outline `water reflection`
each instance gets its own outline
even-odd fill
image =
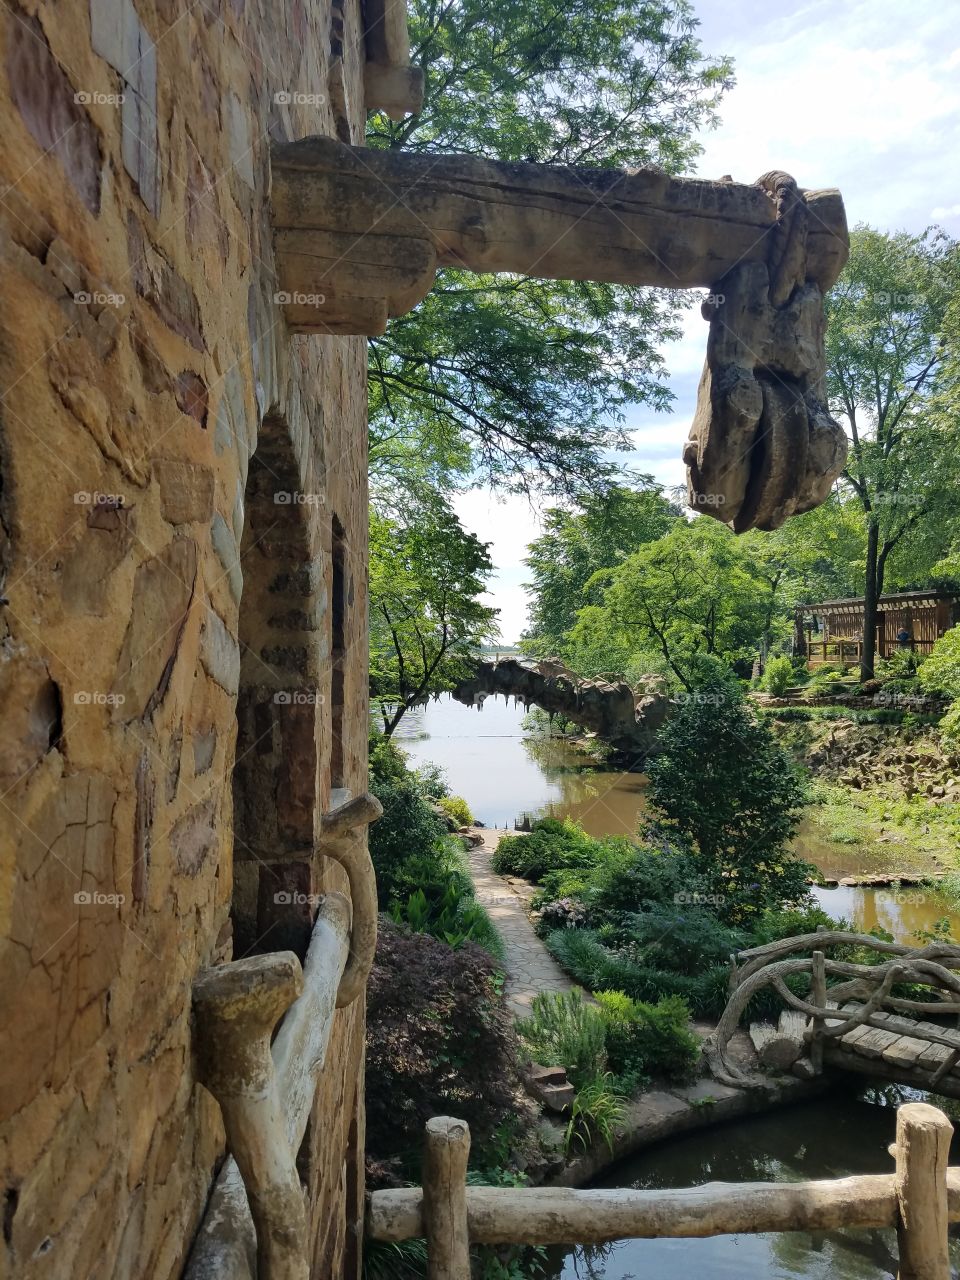
[[[474,814],[486,825],[513,830],[515,819],[568,816],[581,823],[590,835],[635,835],[644,802],[645,777],[641,774],[599,770],[586,763],[583,755],[562,739],[523,735],[524,707],[501,698],[487,698],[481,712],[462,705],[445,696],[405,716],[396,737],[415,765],[430,762],[442,765],[453,793],[465,796]],[[879,925],[900,941],[915,942],[917,930],[930,930],[938,919],[948,915],[952,936],[960,937],[960,913],[949,912],[941,900],[924,890],[851,888],[816,889],[815,893],[823,908],[865,932]],[[857,872],[846,849],[826,840],[820,828],[806,821],[797,838],[798,851],[833,878]]]
[[[893,1171],[887,1147],[895,1136],[895,1109],[847,1096],[810,1104],[675,1139],[616,1167],[595,1185],[649,1189],[690,1187],[710,1182],[774,1181],[787,1182]],[[639,1280],[642,1276],[663,1280],[734,1280],[877,1280],[897,1274],[895,1232],[852,1230],[839,1232],[799,1232],[776,1235],[723,1236],[700,1240],[619,1241],[607,1247],[557,1251],[548,1274],[555,1280]],[[951,1245],[952,1262],[960,1264],[960,1241]],[[955,1137],[952,1164],[960,1157],[960,1142]]]

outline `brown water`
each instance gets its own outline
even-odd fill
[[[597,769],[585,763],[584,755],[562,738],[547,739],[523,733],[524,708],[500,698],[487,698],[481,712],[444,697],[404,717],[396,738],[415,764],[431,762],[442,765],[452,792],[465,797],[476,817],[486,825],[513,830],[515,820],[545,816],[574,818],[590,835],[635,835],[644,804],[645,778],[641,774]],[[939,919],[949,918],[952,936],[960,937],[960,914],[949,909],[940,897],[924,889],[843,887],[813,890],[816,898],[830,914],[847,920],[859,932],[880,926],[902,941],[916,941],[916,931],[930,930]],[[848,847],[828,840],[822,829],[809,820],[802,824],[796,842],[797,852],[831,879],[854,875],[862,869]],[[868,874],[881,874],[883,865],[872,862]]]

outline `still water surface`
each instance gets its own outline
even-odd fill
[[[549,815],[574,817],[592,834],[634,834],[644,801],[644,776],[585,769],[583,757],[564,742],[523,736],[524,709],[490,697],[480,713],[444,697],[404,719],[397,738],[416,764],[441,764],[452,791],[465,797],[476,816],[489,826],[513,829],[515,818]],[[794,1181],[892,1171],[887,1145],[894,1139],[897,1092],[867,1089],[676,1138],[615,1167],[598,1185],[650,1188],[689,1187],[712,1181]],[[845,1231],[716,1237],[702,1240],[619,1241],[602,1248],[555,1249],[548,1273],[550,1280],[885,1280],[896,1275],[896,1241],[893,1231]],[[879,924],[904,941],[947,911],[923,892],[842,888],[816,891],[825,908],[863,930]],[[842,849],[832,849],[820,832],[802,829],[797,840],[799,852],[834,877],[851,874]],[[950,1246],[954,1275],[960,1275],[960,1241]],[[960,1143],[956,1142],[951,1164],[960,1163]],[[954,935],[960,937],[960,919],[953,917]]]
[[[644,803],[645,778],[642,774],[595,770],[585,763],[584,756],[563,739],[547,739],[523,733],[524,708],[500,697],[487,699],[481,712],[445,696],[404,717],[396,737],[415,765],[431,762],[442,765],[452,793],[464,796],[477,818],[487,826],[514,829],[514,820],[547,816],[575,818],[591,835],[634,835]],[[916,931],[930,929],[937,919],[949,916],[954,937],[960,937],[960,917],[927,891],[841,887],[830,889],[817,888],[814,892],[821,905],[833,915],[848,920],[858,932],[880,925],[898,940],[913,942]],[[802,824],[796,843],[798,854],[819,867],[828,878],[840,878],[857,872],[848,848],[832,843],[811,823]]]
[[[697,1186],[710,1182],[786,1182],[892,1172],[893,1162],[886,1149],[895,1136],[894,1098],[870,1094],[876,1101],[844,1096],[800,1106],[673,1139],[615,1167],[594,1185],[655,1189]],[[600,1248],[581,1247],[560,1253],[548,1275],[565,1280],[735,1280],[876,1280],[897,1275],[896,1239],[894,1230],[848,1230],[712,1237],[707,1239],[622,1241]],[[960,1263],[960,1241],[950,1242],[954,1276]],[[960,1158],[960,1140],[954,1138],[951,1165]]]

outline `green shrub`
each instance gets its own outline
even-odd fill
[[[695,1017],[718,1017],[725,1007],[727,995],[728,964],[708,966],[695,975],[672,972],[630,959],[629,949],[612,950],[600,941],[595,931],[586,929],[561,929],[548,935],[545,944],[558,963],[578,982],[594,991],[620,990],[637,1000],[654,1003],[666,996],[681,996]]]
[[[953,627],[937,640],[919,670],[918,677],[920,684],[927,692],[954,699],[960,699],[960,625]]]
[[[682,998],[674,996],[664,997],[655,1004],[637,1001],[619,990],[595,993],[604,1017],[608,1063],[613,1072],[619,1075],[634,1074],[644,1078],[658,1077],[680,1082],[688,1081],[695,1075],[700,1063],[700,1042],[689,1026],[690,1010]]]
[[[601,1076],[605,1067],[605,1033],[604,1022],[599,1010],[585,1002],[580,991],[576,990],[554,994],[540,993],[534,998],[530,1017],[517,1021],[517,1032],[534,1061],[547,1065],[557,1065],[566,1068],[569,1079],[578,1089]]]
[[[778,697],[784,696],[789,688],[794,683],[795,675],[793,664],[789,657],[782,655],[768,659],[761,683],[761,688],[772,695]]]
[[[439,807],[460,826],[472,826],[474,822],[474,817],[465,799],[459,796],[444,796],[439,798],[437,802]]]
[[[617,1089],[609,1072],[587,1082],[578,1089],[573,1102],[565,1136],[565,1150],[569,1156],[577,1142],[585,1151],[590,1144],[600,1138],[612,1152],[615,1130],[625,1111],[625,1098]]]
[[[940,729],[941,737],[945,747],[949,750],[955,751],[960,750],[960,698],[953,702],[940,722]]]
[[[588,866],[596,859],[599,842],[588,837],[581,828],[571,821],[548,819],[537,820],[529,834],[502,837],[492,859],[492,867],[498,874],[519,876],[537,883],[548,871]]]
[[[648,768],[650,817],[673,833],[697,855],[702,874],[709,880],[711,893],[725,898],[724,916],[736,924],[768,908],[806,899],[808,867],[792,855],[788,846],[798,824],[804,789],[791,761],[764,720],[758,718],[739,695],[726,688],[712,697],[683,702],[659,733],[660,751]]]

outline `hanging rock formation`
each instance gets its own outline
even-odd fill
[[[624,681],[610,682],[600,679],[583,679],[555,658],[536,662],[510,658],[495,661],[485,661],[478,664],[475,678],[461,683],[453,692],[453,697],[468,705],[481,705],[485,697],[499,694],[517,699],[527,705],[535,704],[549,713],[561,715],[595,734],[619,752],[631,757],[645,756],[656,749],[656,735],[669,714],[670,700],[662,678],[646,676],[637,690]]]

